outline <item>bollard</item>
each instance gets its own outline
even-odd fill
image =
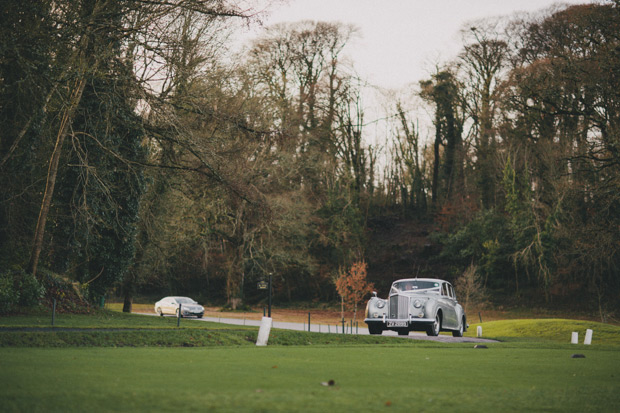
[[[578,344],[578,332],[572,332],[571,337],[571,344]]]
[[[261,323],[256,343],[256,346],[266,346],[269,338],[270,331],[273,325],[273,320],[269,317],[262,317]]]
[[[53,301],[52,316],[52,326],[54,326],[55,322],[55,318],[56,304],[56,300],[54,297]]]
[[[587,329],[586,332],[584,342],[585,345],[591,345],[592,339],[593,330],[589,329]]]
[[[308,332],[311,332],[311,314],[312,313],[308,312]]]
[[[177,317],[177,327],[181,326],[180,325],[181,313],[181,308],[182,304],[179,304],[178,312]]]
[[[342,333],[345,334],[345,321],[343,317],[342,320]]]
[[[482,337],[482,326],[478,326],[477,329],[477,337],[480,338]]]

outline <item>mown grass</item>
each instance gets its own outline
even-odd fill
[[[56,318],[53,328],[47,315],[34,314],[0,318],[0,347],[146,347],[150,346],[179,347],[250,346],[255,346],[258,331],[257,327],[246,327],[186,319],[182,319],[178,328],[177,319],[172,317],[159,317],[120,313],[113,311],[102,310],[90,315],[72,315],[64,314]],[[347,345],[372,344],[415,345],[408,340],[395,341],[388,337],[310,333],[273,329],[270,335],[269,345]]]
[[[187,347],[239,345],[254,345],[258,328],[199,321],[191,319],[182,319],[179,328],[175,317],[158,317],[123,313],[115,311],[101,310],[88,315],[61,314],[56,317],[54,327],[51,326],[51,315],[40,313],[0,318],[0,346],[64,347],[71,346],[160,346]],[[569,344],[572,331],[578,331],[581,344],[588,328],[593,330],[593,346],[620,346],[620,326],[580,320],[545,319],[495,321],[471,325],[465,336],[475,337],[478,324],[483,327],[483,338],[498,339],[508,346],[512,343],[520,345]],[[408,340],[394,341],[392,337],[307,333],[273,329],[269,343],[273,345],[346,344],[368,344],[421,345]]]
[[[390,345],[320,346],[292,346],[203,348],[185,349],[159,348],[75,348],[55,349],[5,348],[0,351],[0,361],[3,371],[0,381],[0,397],[4,411],[171,411],[250,412],[398,411],[469,411],[473,412],[572,411],[614,412],[620,402],[618,379],[620,360],[614,351],[585,350],[586,359],[571,359],[571,351],[548,349],[498,349],[491,346],[486,350],[458,347],[395,347]],[[334,381],[335,386],[325,386],[330,380]]]
[[[255,346],[258,328],[254,327],[240,328],[220,328],[216,323],[215,327],[170,329],[153,329],[131,330],[127,329],[107,330],[80,330],[56,329],[48,331],[0,330],[0,347],[158,347],[206,347],[229,346]],[[273,329],[269,338],[269,345],[280,346],[337,345],[388,344],[394,346],[412,346],[429,344],[425,342],[409,340],[396,340],[392,337],[313,333]]]
[[[135,314],[131,314],[114,311],[104,310],[95,310],[90,314],[57,314],[54,318],[54,326],[60,328],[64,327],[73,328],[151,328],[176,327],[178,320],[174,317],[159,317]],[[45,311],[33,311],[32,313],[6,317],[0,317],[0,327],[52,327],[52,316],[50,312]],[[197,328],[199,326],[189,320],[182,320],[181,321],[183,328]]]
[[[548,341],[560,343],[570,343],[572,332],[578,332],[580,343],[583,343],[587,329],[593,329],[593,337],[592,344],[597,345],[620,345],[620,326],[589,321],[558,319],[526,319],[522,320],[509,320],[495,321],[471,325],[465,336],[475,337],[478,325],[482,327],[483,337],[511,342],[518,341],[541,342]]]
[[[491,412],[502,411],[615,412],[620,404],[619,327],[564,320],[514,320],[482,324],[485,337],[504,338],[505,342],[487,343],[488,349],[474,349],[472,343],[451,344],[413,340],[397,337],[309,333],[273,329],[267,347],[255,347],[257,328],[184,320],[176,328],[176,319],[122,314],[102,310],[93,315],[63,315],[57,319],[58,327],[50,328],[48,319],[38,314],[0,318],[0,398],[3,411],[208,411],[212,412],[381,411],[438,411]],[[593,345],[570,345],[570,332],[591,327],[594,331]],[[574,353],[584,354],[586,358],[571,358]],[[335,386],[325,385],[333,379]],[[475,334],[476,325],[469,332]]]

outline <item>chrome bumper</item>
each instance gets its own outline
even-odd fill
[[[398,328],[409,328],[417,326],[426,326],[434,323],[436,320],[429,318],[420,318],[398,319],[369,318],[365,318],[364,322],[367,324],[380,325],[385,329]]]

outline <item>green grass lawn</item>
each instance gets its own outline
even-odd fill
[[[87,328],[155,328],[176,327],[177,323],[176,317],[160,317],[135,314],[130,314],[114,311],[103,310],[96,311],[91,314],[56,314],[54,321],[54,327]],[[51,327],[52,318],[51,313],[40,311],[31,312],[33,313],[7,317],[0,317],[0,327]],[[192,323],[193,320],[182,319],[181,323],[184,328],[200,327],[200,324]]]
[[[3,411],[232,411],[321,411],[429,411],[514,412],[533,411],[616,411],[620,405],[620,359],[617,352],[580,348],[586,359],[573,359],[568,349],[500,348],[478,349],[448,346],[434,347],[402,347],[361,345],[345,347],[320,346],[195,348],[189,349],[161,348],[4,348],[0,349],[0,396]],[[320,385],[330,380],[336,381],[334,386]]]
[[[593,329],[592,343],[596,345],[620,345],[620,326],[589,321],[558,319],[518,319],[514,320],[493,321],[480,324],[472,324],[465,336],[476,337],[477,326],[482,326],[483,336],[509,342],[520,341],[548,341],[560,343],[570,343],[572,332],[579,332],[579,342],[583,343],[587,329]]]
[[[450,344],[412,340],[396,337],[309,333],[273,329],[267,347],[257,348],[254,344],[258,328],[182,320],[180,329],[176,327],[176,319],[133,315],[104,311],[91,315],[63,315],[56,320],[58,328],[51,331],[32,330],[50,325],[45,315],[37,314],[0,318],[0,408],[2,412],[43,411],[247,411],[251,412],[294,411],[467,411],[476,412],[535,411],[616,412],[620,404],[620,326],[570,320],[508,320],[482,324],[484,337],[502,338],[503,342],[488,344],[489,349],[474,349],[471,343]],[[578,331],[582,343],[586,327],[594,330],[593,346],[570,345],[570,332]],[[574,353],[584,354],[587,358],[571,358]],[[330,380],[336,381],[334,386],[320,385]]]

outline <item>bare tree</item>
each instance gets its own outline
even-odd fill
[[[475,139],[477,182],[481,195],[482,204],[486,209],[494,206],[496,179],[494,172],[495,168],[493,156],[496,152],[496,143],[494,122],[498,108],[498,98],[497,89],[503,69],[508,59],[509,47],[499,31],[502,21],[480,21],[471,25],[468,29],[463,31],[465,45],[459,59],[460,68],[464,72],[466,91],[465,104],[467,108],[467,115],[472,119],[475,130]]]
[[[472,306],[481,309],[486,304],[487,298],[483,280],[475,265],[470,265],[457,279],[455,283],[455,288],[462,303],[466,313],[468,313]]]

